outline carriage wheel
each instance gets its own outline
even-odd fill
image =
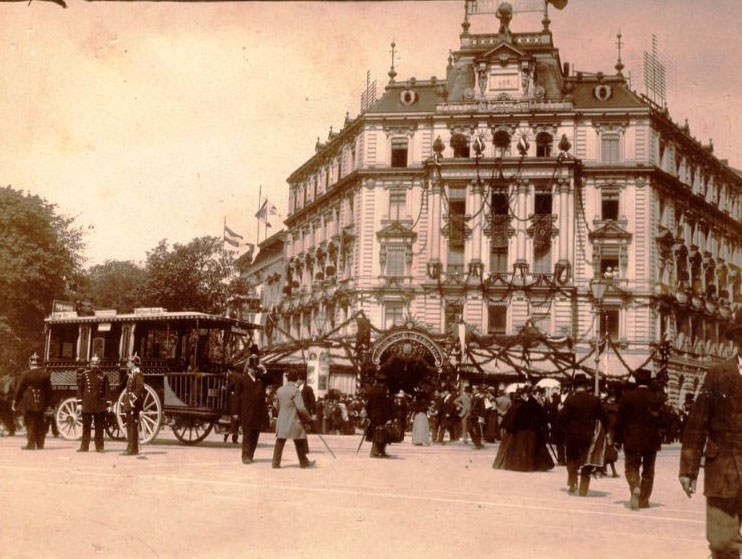
[[[194,445],[204,440],[212,430],[215,423],[196,418],[184,417],[176,417],[171,427],[176,437],[182,442],[189,445]]]
[[[57,407],[55,414],[56,423],[59,433],[64,440],[79,440],[82,436],[82,422],[81,415],[77,410],[77,399],[74,397],[70,397],[61,401]]]
[[[107,435],[111,440],[118,441],[122,441],[126,439],[126,435],[125,431],[122,431],[118,423],[117,418],[115,411],[111,411],[105,413],[105,431]]]
[[[162,424],[162,408],[159,397],[154,389],[150,385],[145,385],[145,392],[143,405],[139,418],[139,439],[142,444],[151,442],[156,436]],[[126,391],[124,390],[120,394],[115,407],[116,415],[118,426],[122,433],[126,433],[125,416],[123,409],[123,401]]]

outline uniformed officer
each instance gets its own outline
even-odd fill
[[[51,403],[52,390],[50,376],[46,370],[40,367],[40,358],[35,352],[29,359],[29,368],[20,378],[12,405],[12,411],[23,400],[25,413],[24,417],[27,435],[27,445],[21,448],[26,450],[43,449],[46,433],[44,418],[44,413]]]
[[[127,433],[127,450],[121,455],[137,455],[139,452],[138,446],[139,432],[139,416],[142,409],[145,392],[143,374],[140,368],[141,360],[139,356],[135,355],[130,357],[127,364],[128,372],[126,386],[123,401],[123,410],[126,415]]]
[[[90,368],[82,372],[78,379],[77,401],[82,410],[82,419],[83,429],[81,445],[77,452],[87,452],[89,448],[91,431],[91,424],[95,422],[95,447],[97,452],[102,452],[104,448],[104,430],[105,414],[110,403],[109,399],[109,382],[105,374],[100,368],[100,358],[95,354],[90,360]]]

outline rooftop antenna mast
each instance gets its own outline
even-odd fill
[[[395,64],[396,44],[393,38],[391,45],[390,53],[391,51],[391,67],[388,73],[390,79],[390,83],[393,83],[397,73],[395,69]]]
[[[643,51],[643,73],[646,97],[657,105],[663,107],[667,107],[666,97],[667,75],[666,67],[658,54],[657,39],[656,35],[652,33],[652,43],[651,52]]]
[[[366,86],[364,91],[362,92],[361,97],[360,108],[362,113],[366,112],[376,101],[376,80],[371,81],[371,75],[370,70],[367,70],[366,77]]]
[[[617,62],[615,66],[616,71],[619,76],[623,76],[622,70],[624,69],[624,65],[622,62],[621,58],[622,38],[622,34],[619,28],[617,35],[617,43],[618,55]]]

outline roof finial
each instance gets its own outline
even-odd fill
[[[624,67],[621,58],[622,36],[620,29],[619,28],[617,35],[617,39],[618,59],[615,68],[619,76],[623,76],[622,71]]]
[[[548,32],[549,30],[550,21],[548,13],[548,4],[549,4],[548,0],[547,0],[545,1],[544,2],[544,12],[542,22],[543,28],[543,32]]]
[[[465,0],[464,5],[465,3],[465,16],[464,20],[461,25],[463,30],[463,35],[468,35],[468,33],[471,23],[470,25],[469,18],[469,5],[471,1],[472,0]]]
[[[502,2],[498,7],[496,11],[496,16],[500,21],[500,27],[498,33],[506,42],[510,42],[511,38],[511,33],[509,28],[509,24],[513,15],[513,8],[511,4],[507,2]]]
[[[397,73],[395,70],[395,64],[396,44],[394,40],[391,43],[391,67],[388,73],[390,79],[390,83],[393,83]]]

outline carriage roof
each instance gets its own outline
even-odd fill
[[[125,313],[119,314],[114,311],[95,311],[95,315],[81,316],[74,311],[54,312],[44,320],[47,325],[66,324],[85,324],[119,322],[126,322],[131,323],[149,321],[197,321],[202,324],[207,324],[224,327],[229,326],[247,329],[260,328],[256,324],[228,317],[193,311],[176,311],[172,312],[156,310],[137,310],[133,313]]]

